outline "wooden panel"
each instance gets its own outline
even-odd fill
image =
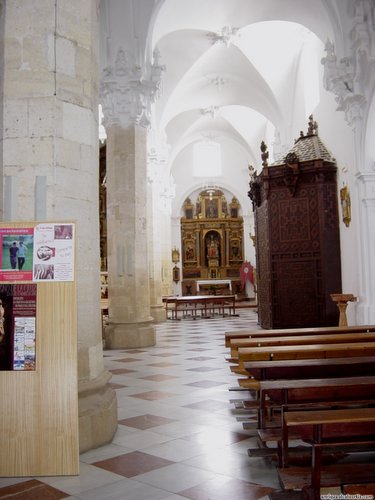
[[[1,407],[0,430],[0,476],[28,476],[73,475],[79,474],[78,403],[77,360],[76,291],[76,282],[43,283],[37,283],[36,352],[36,371],[0,371],[0,391]],[[20,227],[28,227],[24,222]]]

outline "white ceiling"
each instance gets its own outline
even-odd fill
[[[166,175],[172,174],[176,184],[176,210],[180,207],[187,192],[196,188],[201,181],[193,178],[189,166],[192,156],[190,149],[194,143],[210,138],[222,144],[231,160],[220,179],[212,179],[213,183],[226,187],[246,204],[248,163],[260,168],[260,142],[265,139],[269,149],[271,161],[292,145],[300,130],[307,130],[307,117],[317,109],[322,91],[322,67],[320,60],[325,55],[324,44],[328,38],[334,39],[334,28],[338,23],[333,0],[226,0],[165,0],[156,2],[156,14],[152,20],[151,45],[160,52],[160,62],[166,69],[163,75],[163,92],[154,107],[153,127],[156,136],[165,137],[169,150],[169,158]],[[117,15],[115,28],[118,38],[121,22]],[[120,9],[120,1],[114,0],[111,5]],[[138,4],[141,12],[144,4]]]

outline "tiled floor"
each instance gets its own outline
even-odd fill
[[[228,392],[228,387],[237,383],[224,358],[228,353],[224,345],[224,331],[245,328],[258,328],[254,309],[240,309],[240,317],[174,321],[157,325],[157,344],[153,348],[105,351],[105,365],[113,374],[112,383],[118,398],[118,429],[112,443],[81,455],[81,476],[30,478],[0,478],[0,498],[40,500],[69,498],[91,500],[155,500],[159,499],[226,500],[268,500],[268,494],[279,487],[276,470],[272,464],[262,458],[249,458],[246,450],[257,445],[251,431],[244,430],[229,399],[237,394]]]

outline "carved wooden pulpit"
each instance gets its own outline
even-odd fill
[[[317,127],[311,116],[307,135],[302,133],[295,145],[282,161],[269,165],[267,148],[263,143],[261,147],[262,152],[263,168],[259,176],[252,170],[249,195],[252,201],[255,218],[259,320],[262,327],[267,328],[314,327],[338,325],[338,309],[329,294],[341,292],[341,268],[338,205],[336,174],[336,162],[317,135]]]

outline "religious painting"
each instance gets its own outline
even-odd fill
[[[207,199],[206,202],[206,218],[218,218],[218,199],[216,198],[212,199]]]
[[[230,243],[230,258],[233,260],[239,259],[241,258],[240,241],[237,239],[232,239]]]
[[[194,243],[193,241],[189,241],[185,243],[185,261],[195,261],[195,250]]]
[[[344,223],[346,227],[349,227],[351,220],[351,203],[349,190],[347,186],[345,186],[340,189],[340,196],[342,211],[342,218]]]
[[[180,269],[176,266],[174,266],[173,269],[173,281],[177,283],[180,281]]]

